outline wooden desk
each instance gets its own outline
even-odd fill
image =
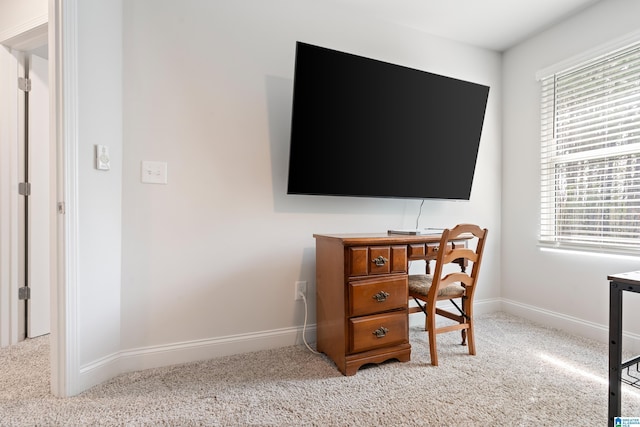
[[[622,371],[630,366],[640,364],[640,356],[635,357],[625,362],[622,362],[622,310],[623,292],[626,291],[640,293],[640,271],[624,273],[607,276],[610,283],[609,337],[609,388],[608,411],[608,426],[614,426],[615,417],[621,417],[621,395]]]
[[[411,348],[408,337],[408,260],[435,259],[441,235],[392,235],[380,233],[376,234],[345,234],[331,235],[313,234],[316,241],[316,289],[317,349],[332,359],[340,371],[346,375],[354,375],[361,366],[370,363],[380,363],[390,359],[397,359],[402,362],[410,361]]]

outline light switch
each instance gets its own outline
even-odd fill
[[[144,183],[163,184],[167,184],[167,162],[149,161],[142,161],[141,168],[141,182]]]

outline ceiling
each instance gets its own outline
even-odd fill
[[[357,7],[360,12],[379,19],[392,22],[438,36],[497,51],[503,51],[531,36],[601,0],[340,0],[341,4]]]

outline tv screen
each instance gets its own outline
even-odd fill
[[[430,198],[469,200],[489,90],[486,86],[308,44],[297,41],[294,80],[288,184],[288,194],[407,198],[424,199]]]

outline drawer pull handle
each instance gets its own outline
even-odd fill
[[[384,302],[390,295],[389,293],[384,291],[381,291],[374,295],[373,294],[373,299],[374,299],[378,302]]]
[[[439,248],[440,247],[437,246],[433,247],[433,252],[438,252]]]
[[[373,259],[372,262],[375,263],[376,266],[384,266],[389,260],[386,258],[382,256],[378,256],[378,257]]]
[[[373,330],[373,334],[378,338],[382,338],[385,337],[389,330],[386,328],[382,326],[380,327],[374,331]]]

